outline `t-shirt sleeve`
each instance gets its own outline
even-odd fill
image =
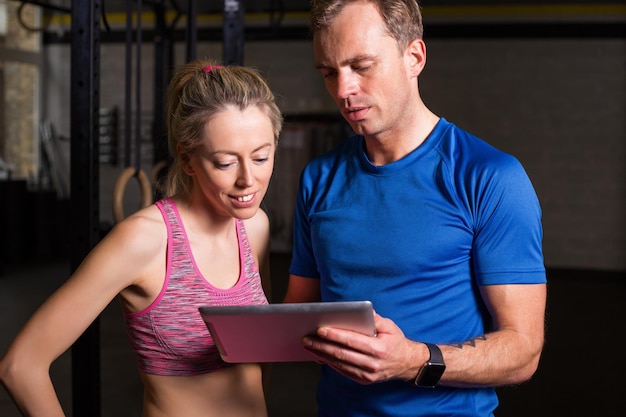
[[[543,234],[541,220],[541,209],[536,193],[528,176],[521,164],[516,158],[507,155],[496,169],[484,174],[474,196],[476,229],[473,250],[474,267],[479,285],[512,284],[530,284],[546,282],[542,245]]]

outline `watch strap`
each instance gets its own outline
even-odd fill
[[[444,362],[442,353],[440,349],[436,344],[426,343],[425,343],[428,349],[430,354],[430,359],[426,362],[432,363],[443,364]]]
[[[420,370],[414,381],[414,385],[422,387],[434,388],[438,384],[439,380],[446,368],[441,351],[437,345],[429,343],[425,343],[429,351],[430,357]]]

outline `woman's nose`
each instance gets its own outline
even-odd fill
[[[240,187],[246,187],[252,185],[254,182],[254,177],[252,173],[252,168],[249,163],[241,163],[238,174],[237,183]]]

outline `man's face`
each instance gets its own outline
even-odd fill
[[[325,28],[316,33],[313,40],[315,65],[324,77],[326,87],[344,117],[356,133],[366,136],[378,136],[387,134],[400,127],[412,94],[416,89],[416,80],[409,75],[406,52],[400,51],[396,40],[387,33],[384,23],[375,6],[367,2],[359,2],[345,7],[330,27]]]

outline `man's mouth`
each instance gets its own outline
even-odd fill
[[[346,108],[344,111],[345,116],[348,120],[352,121],[356,121],[360,120],[365,116],[367,109],[367,107],[352,107],[350,108]]]

